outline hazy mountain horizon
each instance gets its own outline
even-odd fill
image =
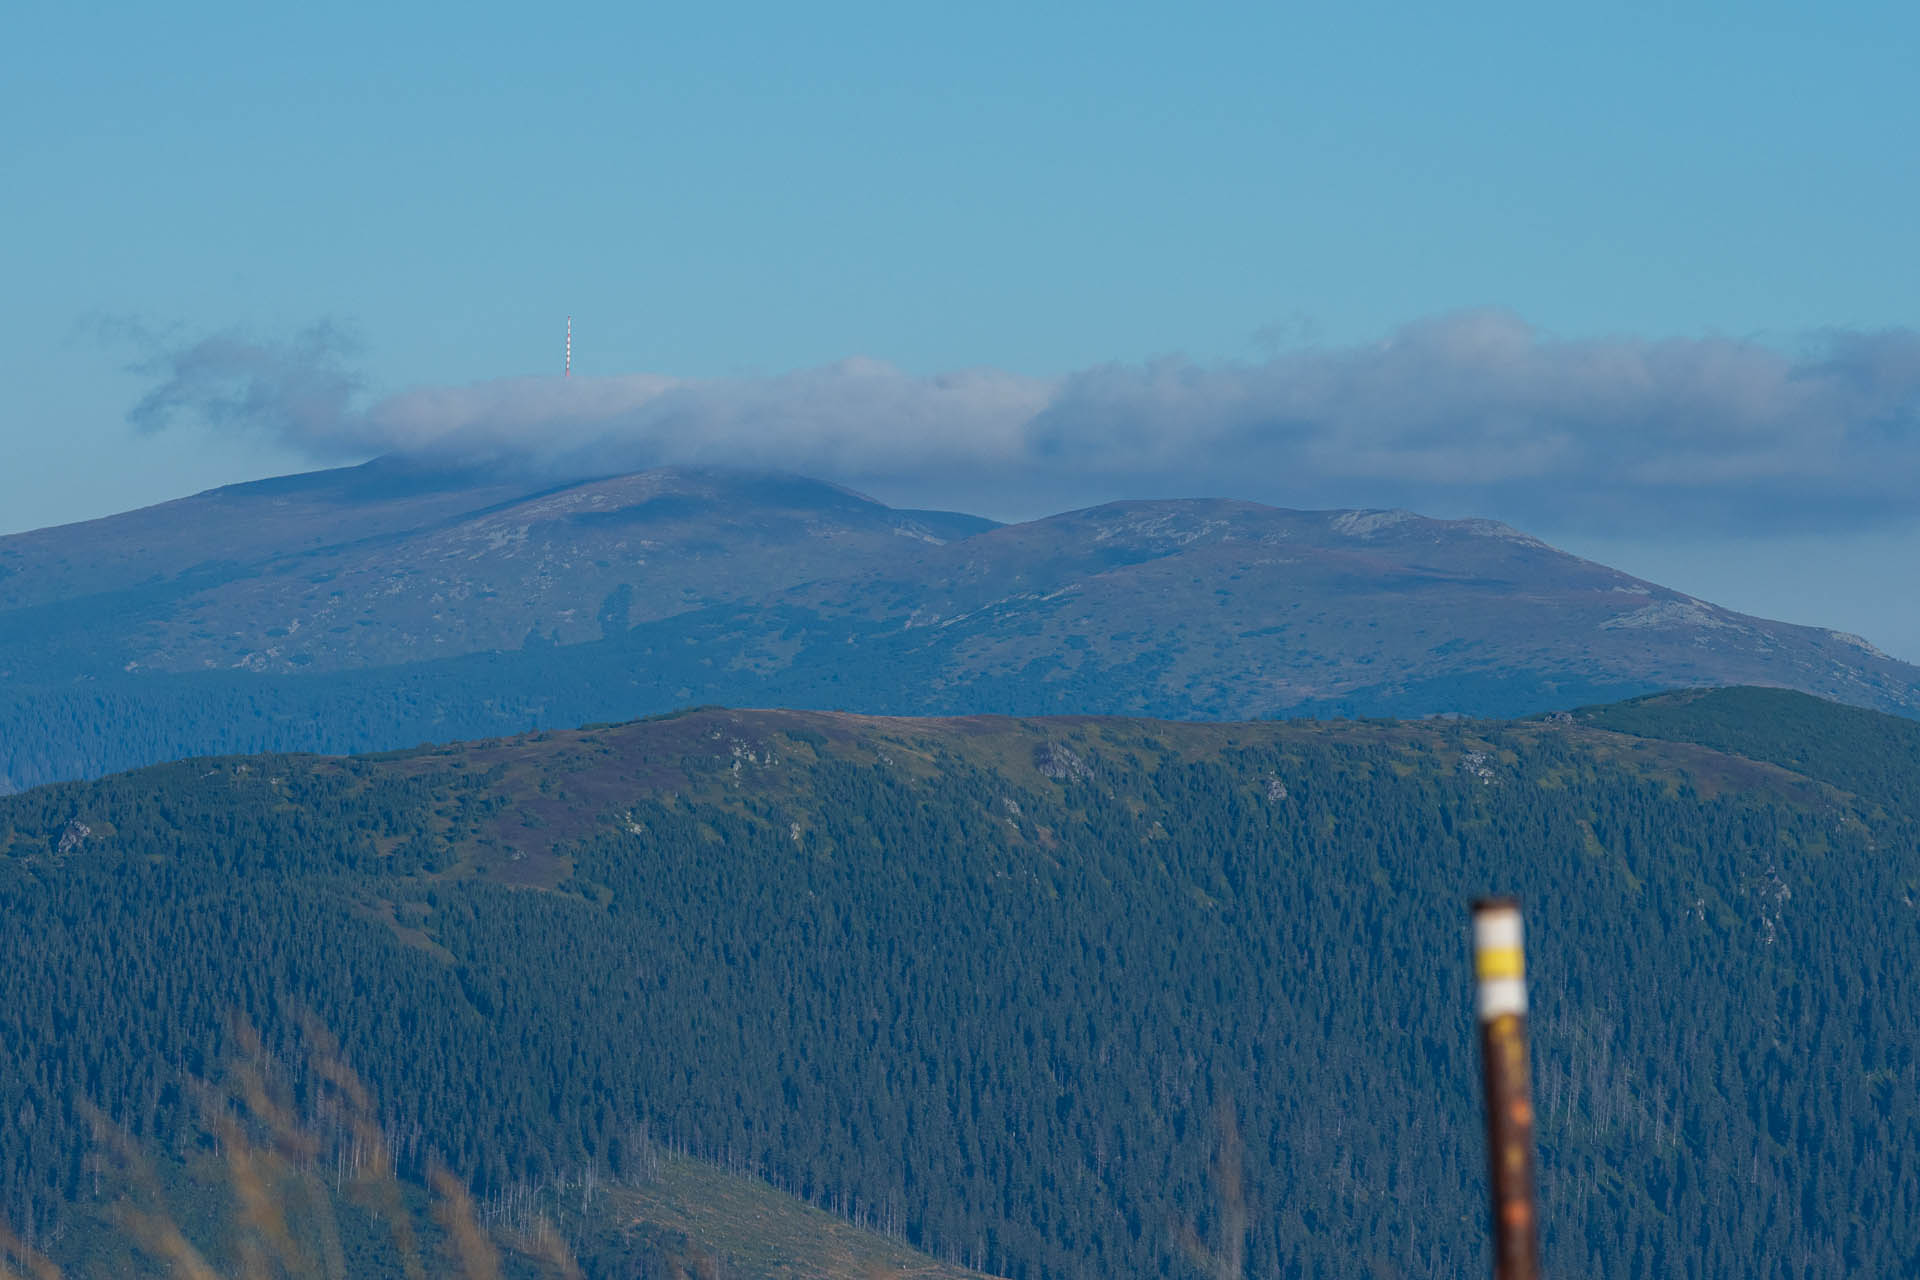
[[[1569,554],[1496,520],[1435,520],[1400,510],[1299,511],[1219,498],[1116,502],[1007,526],[964,513],[894,509],[840,485],[792,474],[728,468],[668,468],[581,480],[386,460],[230,486],[104,519],[0,539],[0,785],[16,788],[184,756],[242,750],[360,751],[649,714],[695,703],[798,706],[898,715],[1085,712],[1207,719],[1342,715],[1522,714],[1672,688],[1735,684],[1774,685],[1912,716],[1920,713],[1920,670],[1847,633],[1753,618]]]

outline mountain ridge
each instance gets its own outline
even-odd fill
[[[226,487],[118,516],[0,539],[0,673],[20,664],[5,651],[29,638],[4,623],[36,608],[35,622],[59,629],[62,603],[77,604],[82,618],[111,605],[122,633],[107,650],[94,638],[91,675],[108,670],[329,670],[520,646],[531,633],[562,644],[599,636],[602,616],[619,626],[767,590],[825,572],[843,556],[891,553],[893,539],[938,541],[992,527],[986,519],[945,512],[898,512],[841,486],[784,474],[681,468],[560,482],[484,471],[449,473],[375,462],[359,467]],[[656,563],[662,545],[676,552],[670,563]]]
[[[809,1200],[870,1206],[924,1249],[1026,1280],[1190,1274],[1180,1224],[1209,1232],[1225,1114],[1238,1116],[1251,1273],[1375,1266],[1452,1276],[1480,1267],[1479,1149],[1465,902],[1495,886],[1527,900],[1546,1258],[1556,1274],[1755,1275],[1902,1273],[1920,1256],[1920,1208],[1896,1155],[1914,1143],[1915,895],[1920,892],[1920,724],[1776,690],[1674,693],[1523,721],[1155,722],[1106,717],[894,719],[826,712],[702,709],[626,723],[349,758],[258,756],[173,763],[0,800],[0,991],[0,1113],[29,1118],[0,1173],[0,1212],[42,1222],[85,1194],[83,1092],[144,1139],[196,1149],[168,1063],[205,1073],[238,1011],[286,1062],[297,1008],[321,1016],[382,1101],[408,1176],[434,1152],[484,1196],[594,1162],[623,1178],[636,1129],[763,1175]],[[1804,1213],[1804,1204],[1879,1206],[1873,1214]]]
[[[674,468],[561,483],[489,473],[450,475],[371,464],[221,490],[125,518],[0,539],[0,762],[0,789],[110,771],[165,758],[249,750],[362,751],[640,715],[701,702],[838,708],[896,715],[1088,711],[1196,719],[1344,715],[1515,715],[1697,685],[1769,684],[1912,716],[1920,715],[1920,671],[1853,636],[1746,616],[1563,552],[1497,521],[1432,519],[1401,510],[1296,511],[1225,499],[1127,500],[1007,526],[956,513],[895,510],[842,487],[793,475]]]

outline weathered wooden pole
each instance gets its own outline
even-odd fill
[[[1495,1280],[1537,1280],[1540,1273],[1534,1162],[1533,1115],[1530,1099],[1526,992],[1520,905],[1514,898],[1487,898],[1473,903],[1473,939],[1483,1073]]]

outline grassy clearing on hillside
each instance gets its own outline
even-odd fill
[[[780,1280],[963,1280],[983,1273],[928,1258],[902,1243],[855,1226],[843,1218],[795,1199],[757,1180],[731,1175],[713,1164],[683,1156],[664,1157],[658,1179],[645,1186],[616,1190],[609,1197],[616,1213],[630,1214],[632,1221],[681,1232],[701,1247],[728,1260],[728,1273]]]

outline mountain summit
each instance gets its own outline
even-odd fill
[[[529,637],[564,645],[718,602],[752,598],[891,554],[904,542],[936,543],[994,527],[993,521],[953,513],[896,511],[836,485],[790,475],[673,468],[555,485],[483,471],[437,471],[383,458],[363,466],[232,486],[127,514],[0,539],[0,673],[99,674],[108,669],[172,672],[223,669],[276,672],[337,670],[520,647]]]
[[[1006,526],[963,513],[896,510],[842,487],[794,475],[676,468],[561,483],[485,471],[446,472],[389,461],[231,487],[111,518],[0,539],[0,787],[14,788],[183,756],[241,750],[363,750],[629,717],[702,702],[835,708],[891,715],[1094,712],[1204,719],[1313,715],[1519,714],[1682,686],[1768,684],[1903,714],[1920,715],[1920,671],[1842,633],[1751,618],[1576,557],[1495,521],[1430,519],[1403,511],[1293,511],[1228,500],[1127,501]]]

